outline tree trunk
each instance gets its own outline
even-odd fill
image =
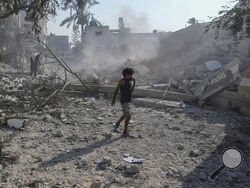
[[[82,45],[84,42],[84,31],[83,24],[81,24],[81,35]]]

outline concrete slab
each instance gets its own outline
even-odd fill
[[[217,95],[210,99],[211,104],[216,107],[224,109],[237,111],[239,113],[248,116],[250,116],[250,99],[242,96],[237,93],[229,92],[225,91],[223,92],[217,94]]]
[[[135,98],[137,99],[133,99],[133,103],[137,104],[135,105],[140,105],[152,107],[159,108],[169,108],[167,107],[176,108],[180,108],[181,104],[180,102],[169,101],[165,100],[161,100],[159,101],[158,99],[148,98]]]
[[[216,73],[205,80],[203,81],[195,87],[195,97],[196,95],[199,99],[200,100],[204,100],[212,96],[221,91],[225,88],[228,87],[235,82],[238,77],[239,73],[239,67],[240,63],[239,59],[235,59],[218,71]]]

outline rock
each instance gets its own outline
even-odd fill
[[[126,173],[131,174],[131,175],[134,174],[139,173],[139,168],[138,167],[134,165],[129,165],[131,166],[126,167]]]
[[[207,176],[206,173],[202,172],[199,174],[199,179],[203,181],[206,181],[207,180]]]
[[[18,129],[22,128],[24,124],[24,120],[20,119],[8,119],[7,121],[7,125],[12,128]]]
[[[177,147],[178,150],[183,150],[184,148],[184,146],[182,145],[180,145],[178,146]]]
[[[0,163],[0,172],[4,171],[3,170],[3,167]]]
[[[192,157],[198,157],[200,154],[199,150],[191,150],[189,156]]]
[[[218,60],[210,60],[212,61],[207,61],[205,62],[206,68],[210,71],[214,71],[219,69],[223,66],[221,64]]]
[[[97,120],[103,120],[103,118],[102,117],[98,117]]]
[[[170,171],[174,174],[178,174],[178,170],[177,169],[173,167],[169,167],[169,171]]]
[[[117,170],[120,170],[121,171],[125,169],[125,166],[122,164],[120,164],[114,168]]]
[[[35,184],[34,188],[47,188],[47,186],[43,185],[43,184],[39,182]]]
[[[94,182],[96,183],[92,183],[90,187],[91,188],[100,188],[101,187],[101,183],[99,182]]]
[[[60,130],[58,130],[56,134],[57,137],[63,137],[63,132]]]
[[[78,168],[86,168],[87,164],[87,160],[85,159],[84,159],[78,162]]]
[[[168,183],[165,183],[163,186],[163,188],[169,188],[170,187]]]
[[[99,168],[102,170],[106,170],[109,165],[107,164],[99,164]]]
[[[105,170],[106,168],[112,164],[111,159],[108,157],[104,157],[102,161],[100,161],[98,165],[101,170]]]
[[[101,160],[100,164],[104,164],[111,165],[112,163],[111,159],[108,157],[104,157],[102,161]]]
[[[191,130],[186,130],[185,129],[184,134],[192,134],[194,132]]]

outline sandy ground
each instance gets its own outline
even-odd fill
[[[109,132],[121,114],[119,101],[114,108],[108,99],[98,99],[83,97],[66,97],[56,109],[47,108],[42,112],[33,112],[22,114],[28,120],[25,126],[20,130],[9,129],[6,125],[1,125],[0,136],[5,139],[3,151],[6,158],[1,170],[0,186],[5,188],[12,187],[63,187],[98,187],[98,183],[102,187],[135,187],[150,188],[177,187],[194,188],[219,187],[230,187],[245,188],[250,187],[250,119],[232,112],[213,109],[203,109],[193,106],[188,106],[184,109],[180,108],[155,109],[132,105],[132,120],[128,130],[134,138],[125,138],[121,137],[123,126],[118,131],[110,136]],[[243,162],[241,167],[235,170],[225,169],[213,182],[208,179],[209,175],[221,165],[220,156],[227,147],[236,147],[243,152]],[[124,161],[124,154],[146,160],[141,164],[133,164],[139,169],[139,173],[129,174],[127,170],[130,164]],[[112,160],[101,166],[99,162],[105,158]]]

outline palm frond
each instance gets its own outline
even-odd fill
[[[73,21],[78,17],[76,16],[78,15],[74,14],[71,16],[66,18],[61,22],[60,26],[64,26],[66,23],[70,23],[71,25],[72,21]],[[69,27],[68,24],[67,27]]]

